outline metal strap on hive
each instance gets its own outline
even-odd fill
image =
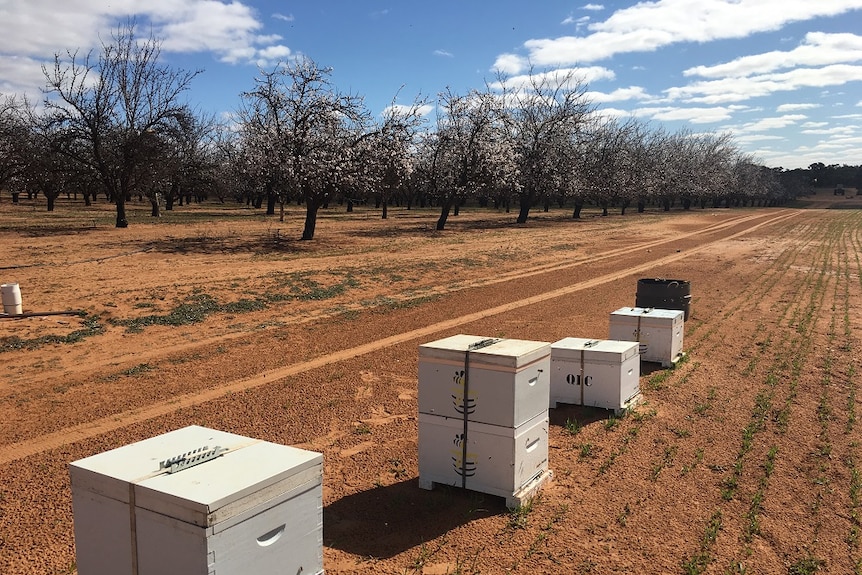
[[[468,473],[467,466],[468,432],[468,422],[469,412],[468,408],[469,396],[469,362],[470,352],[490,346],[502,340],[498,338],[486,338],[468,345],[465,354],[464,385],[462,402],[463,412],[462,448],[460,472],[462,489],[466,489],[466,482]]]

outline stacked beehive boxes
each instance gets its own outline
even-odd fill
[[[191,426],[70,463],[78,574],[83,575],[222,575],[297,573],[312,575],[323,573],[322,554],[322,454],[196,426]]]
[[[419,483],[421,488],[432,489],[435,484],[444,484],[504,497],[508,507],[518,507],[550,474],[548,467],[548,424],[550,360],[550,343],[512,339],[497,339],[461,334],[419,346]]]
[[[551,349],[550,406],[555,408],[560,403],[589,406],[613,410],[617,413],[635,405],[640,397],[639,379],[640,375],[640,358],[637,341],[602,340],[568,337],[553,343]]]

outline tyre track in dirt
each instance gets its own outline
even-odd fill
[[[657,266],[672,263],[726,241],[746,235],[762,227],[775,224],[797,216],[801,212],[790,210],[783,210],[766,215],[747,216],[660,242],[660,244],[702,234],[708,231],[724,231],[737,225],[759,219],[757,223],[744,229],[675,253],[615,272],[461,316],[329,354],[310,360],[274,369],[209,390],[180,396],[139,409],[131,410],[73,426],[30,440],[8,445],[0,448],[0,465],[36,454],[84,440],[118,429],[213,400],[234,392],[255,388],[288,377],[416,339],[423,338],[448,329],[548,300],[568,295],[651,270]],[[507,280],[512,281],[538,273],[531,269]],[[584,261],[559,267],[563,269],[586,263]],[[602,253],[601,258],[614,257]],[[633,252],[630,246],[625,253]],[[621,250],[609,250],[618,254]],[[655,241],[644,244],[656,245]],[[639,245],[638,249],[648,249]]]

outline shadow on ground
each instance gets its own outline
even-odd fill
[[[566,427],[569,422],[577,421],[578,425],[582,427],[598,421],[608,420],[615,413],[610,410],[587,406],[559,403],[556,407],[549,409],[549,420],[551,425],[562,427]]]
[[[400,482],[349,495],[324,507],[324,542],[327,546],[363,557],[388,558],[441,536],[455,528],[474,520],[507,512],[505,499],[459,488],[438,485],[431,491],[419,489],[417,477]]]

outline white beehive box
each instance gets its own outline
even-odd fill
[[[555,408],[558,403],[563,403],[611,409],[618,412],[636,404],[640,395],[639,381],[640,373],[639,342],[610,340],[599,340],[569,337],[551,344],[551,374],[550,405]]]
[[[682,357],[684,334],[684,312],[680,310],[671,310],[635,307],[618,309],[610,314],[609,340],[638,341],[641,360],[659,363],[664,367],[670,367]]]
[[[469,421],[515,428],[543,413],[547,412],[550,382],[550,343],[515,339],[492,340],[491,344],[469,352],[468,395],[466,407]],[[489,338],[461,334],[424,344],[419,346],[418,391],[418,409],[421,413],[462,419],[464,408],[464,385],[468,348]]]
[[[519,493],[548,473],[548,432],[549,420],[546,411],[516,429],[472,422],[468,423],[466,459],[463,458],[463,420],[419,413],[419,486],[430,490],[434,484],[450,485],[506,498],[508,507],[516,507],[519,500]]]
[[[78,575],[222,575],[296,573],[312,575],[322,573],[322,454],[196,426],[191,426],[70,463]],[[170,473],[160,470],[160,462],[205,447],[211,450],[217,446],[227,450],[208,461]]]

